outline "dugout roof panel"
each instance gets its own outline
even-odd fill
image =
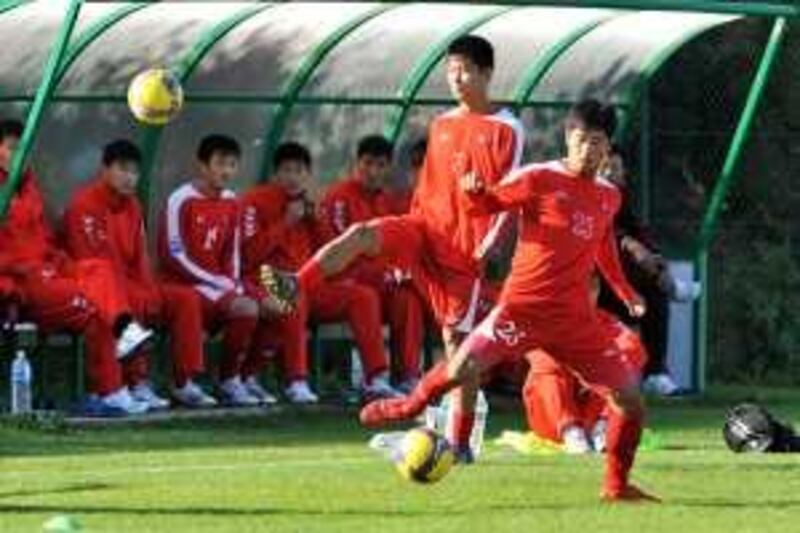
[[[246,94],[271,95],[278,96],[284,93],[290,81],[303,62],[324,40],[349,23],[371,12],[378,5],[367,3],[338,4],[332,3],[287,3],[268,8],[238,25],[214,45],[188,83],[187,89],[202,91],[227,90],[234,87]]]
[[[532,93],[532,98],[537,101],[568,101],[590,96],[618,103],[628,103],[636,80],[655,62],[702,32],[735,19],[737,17],[722,15],[668,12],[637,12],[618,17],[599,26],[572,45],[543,78]]]
[[[486,38],[494,44],[496,65],[494,78],[492,82],[492,90],[497,98],[513,100],[525,81],[526,76],[537,63],[560,45],[566,46],[574,39],[620,13],[608,10],[535,7],[510,10],[480,26],[473,32]],[[444,58],[437,60],[437,64],[419,92],[421,98],[449,98],[449,92],[444,74]]]
[[[410,4],[395,6],[361,26],[343,39],[318,67],[301,94],[318,96],[383,97],[395,96],[405,80],[414,70],[416,65],[434,53],[439,45],[457,30],[479,17],[486,16],[499,11],[496,6],[469,6],[450,4]]]
[[[79,56],[61,83],[60,91],[70,93],[100,93],[125,94],[129,82],[137,72],[152,66],[174,66],[196,43],[205,30],[221,19],[239,12],[248,4],[230,3],[161,3],[149,5],[118,22],[95,39]]]
[[[0,56],[0,95],[26,94],[33,92],[41,80],[43,66],[52,43],[51,38],[56,34],[63,19],[63,13],[47,2],[35,2],[20,6],[0,15],[0,36],[2,36],[3,46]],[[75,44],[78,35],[114,11],[120,9],[121,4],[85,4],[79,16],[71,42]]]

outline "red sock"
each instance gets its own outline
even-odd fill
[[[604,484],[604,492],[608,494],[618,494],[628,485],[628,475],[633,465],[642,429],[643,416],[641,412],[624,416],[619,413],[614,409],[609,409],[607,437],[606,470]]]
[[[298,273],[298,279],[302,288],[307,294],[312,291],[320,285],[324,279],[325,276],[320,264],[316,257],[312,257],[303,265]]]
[[[465,412],[455,406],[452,413],[453,419],[452,434],[448,437],[456,450],[461,450],[468,447],[474,424],[475,419],[474,412]]]

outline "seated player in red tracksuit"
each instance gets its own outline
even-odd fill
[[[245,209],[243,251],[245,270],[252,281],[258,283],[260,268],[265,264],[282,269],[296,269],[312,256],[316,249],[329,238],[316,215],[314,207],[306,197],[306,188],[311,179],[311,155],[304,146],[292,142],[279,145],[274,157],[275,173],[270,183],[257,186],[246,193],[243,199]],[[285,349],[292,350],[291,360],[307,360],[305,334],[305,328],[309,318],[323,322],[346,321],[350,327],[361,356],[365,377],[363,392],[367,397],[398,396],[397,392],[389,384],[388,359],[383,347],[380,298],[373,288],[348,278],[341,278],[320,285],[297,305],[295,312],[285,319],[291,323],[292,335],[286,337]]]
[[[169,196],[159,235],[159,250],[166,276],[174,282],[193,288],[200,297],[204,324],[208,331],[222,329],[224,354],[219,371],[221,400],[228,405],[249,406],[276,402],[275,398],[264,389],[255,378],[242,380],[242,372],[250,357],[259,357],[261,347],[257,345],[257,330],[278,312],[262,288],[250,285],[243,281],[241,274],[240,235],[240,203],[228,184],[238,173],[241,150],[237,140],[224,135],[214,134],[202,138],[197,151],[197,173],[194,178],[180,186]]]
[[[55,245],[54,235],[45,218],[43,201],[34,173],[28,168],[12,198],[7,215],[0,223],[0,276],[11,278],[17,290],[22,314],[36,323],[43,331],[66,330],[83,334],[86,339],[88,383],[91,401],[87,406],[96,414],[138,414],[148,410],[148,404],[134,399],[123,383],[120,361],[135,352],[152,334],[135,321],[124,291],[112,264],[105,259],[73,260]],[[0,121],[0,185],[6,182],[11,159],[22,135],[23,125],[15,120]]]
[[[607,422],[606,402],[604,398],[587,387],[564,365],[560,363],[542,349],[527,354],[529,368],[523,390],[523,400],[529,429],[541,438],[562,444],[566,452],[575,454],[605,451]],[[626,326],[614,315],[598,307],[596,316],[614,340],[628,365],[637,371],[640,376],[647,359],[647,353],[638,334]],[[592,299],[596,302],[599,289],[599,279],[593,275],[592,290]]]
[[[203,371],[203,343],[202,316],[199,298],[192,288],[157,280],[147,249],[147,239],[141,207],[136,197],[137,185],[142,157],[138,148],[128,140],[117,140],[104,147],[100,169],[94,179],[74,194],[64,216],[67,245],[72,256],[80,259],[101,258],[111,262],[118,273],[136,319],[150,326],[166,326],[170,335],[174,385],[173,396],[179,403],[192,407],[216,405],[216,400],[204,392],[191,378]],[[131,357],[125,368],[125,378],[134,398],[148,403],[151,408],[166,408],[170,402],[157,396],[147,382],[147,364],[145,355],[141,351]]]
[[[393,145],[385,138],[379,135],[371,135],[361,139],[358,144],[354,167],[349,175],[336,181],[329,187],[321,204],[321,218],[331,235],[338,236],[345,232],[351,224],[366,221],[395,213],[399,199],[384,189],[392,167]],[[348,276],[375,289],[380,297],[383,317],[390,327],[392,354],[399,359],[398,390],[409,392],[420,378],[420,356],[425,324],[425,304],[402,266],[376,259],[351,268]]]

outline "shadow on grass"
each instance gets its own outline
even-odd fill
[[[108,506],[78,506],[8,504],[0,504],[0,514],[37,514],[106,515],[165,516],[184,516],[196,518],[200,516],[221,517],[254,517],[284,515],[293,516],[332,516],[377,517],[384,518],[389,517],[442,516],[442,510],[433,508],[421,509],[336,509],[331,510],[288,508],[268,508],[260,509],[254,508],[174,507],[149,507],[145,508]],[[484,516],[486,512],[514,512],[538,510],[548,510],[561,511],[600,506],[597,502],[569,503],[560,503],[529,505],[505,505],[477,507],[462,511],[462,513]]]
[[[91,492],[110,489],[116,486],[112,484],[102,483],[83,483],[79,484],[72,484],[49,489],[37,489],[23,490],[4,492],[0,492],[0,499],[31,496],[38,496],[58,494],[76,493],[81,492]],[[0,508],[3,508],[2,504],[0,504]]]
[[[800,507],[800,500],[771,501],[757,500],[747,501],[735,500],[681,501],[672,500],[670,503],[675,506],[692,508],[717,509],[751,509],[751,508],[780,510]]]

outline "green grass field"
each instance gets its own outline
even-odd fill
[[[651,401],[650,425],[664,439],[665,449],[640,454],[634,479],[666,499],[664,505],[606,506],[596,500],[603,462],[597,457],[523,456],[489,443],[478,465],[456,469],[437,486],[416,486],[402,481],[387,462],[366,448],[368,433],[357,426],[354,415],[292,411],[268,417],[167,423],[156,426],[53,430],[16,429],[9,422],[0,427],[0,532],[41,531],[43,522],[58,513],[74,516],[88,532],[121,532],[390,531],[424,533],[432,531],[631,532],[786,532],[800,529],[800,463],[794,455],[734,455],[724,448],[719,428],[725,408],[748,393],[743,389],[718,389],[702,400]],[[785,390],[761,390],[758,396],[782,418],[800,420],[800,394]],[[521,414],[507,409],[490,413],[489,440],[505,428],[522,429]]]

